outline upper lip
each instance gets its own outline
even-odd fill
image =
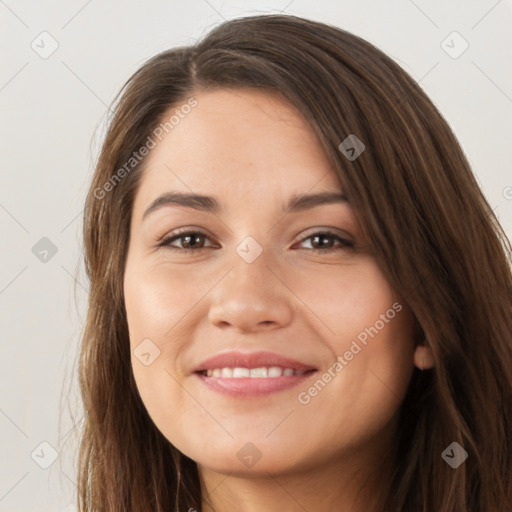
[[[263,351],[248,353],[237,351],[232,351],[218,354],[203,361],[195,367],[194,372],[202,372],[202,371],[228,367],[234,368],[235,367],[255,368],[276,366],[284,368],[291,368],[295,370],[305,371],[310,370],[317,370],[313,366],[300,362],[294,359],[270,352]]]

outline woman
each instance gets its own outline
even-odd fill
[[[273,15],[238,18],[220,25],[195,45],[157,54],[135,73],[123,88],[105,140],[87,198],[84,219],[85,257],[91,292],[81,354],[80,379],[86,417],[80,455],[79,510],[137,511],[314,510],[435,512],[508,511],[512,502],[512,288],[510,244],[476,182],[465,157],[447,123],[411,78],[389,58],[367,42],[338,28],[293,16]]]

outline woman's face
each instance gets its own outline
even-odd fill
[[[305,471],[347,457],[387,449],[396,424],[397,411],[413,371],[413,317],[386,280],[361,233],[350,206],[314,134],[296,110],[275,95],[248,90],[218,90],[195,94],[198,103],[150,152],[134,205],[124,286],[134,376],[143,402],[156,426],[174,446],[207,469],[235,474]],[[170,193],[177,194],[146,212],[156,199]],[[208,200],[182,198],[191,194],[212,197]],[[158,246],[164,236],[169,245]],[[340,142],[349,134],[340,133]]]

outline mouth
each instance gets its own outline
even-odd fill
[[[240,378],[276,378],[284,376],[288,377],[292,376],[303,375],[309,371],[315,371],[313,370],[296,370],[292,368],[284,368],[277,366],[273,366],[269,367],[248,368],[244,367],[229,367],[210,369],[197,372],[201,375],[208,377],[219,378],[231,378],[235,379]]]
[[[209,390],[232,396],[248,398],[262,396],[292,388],[303,382],[317,372],[316,368],[277,354],[263,352],[248,354],[237,352],[231,352],[216,356],[205,361],[200,366],[194,373]]]

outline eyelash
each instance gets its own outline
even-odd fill
[[[208,238],[208,235],[200,231],[183,231],[173,233],[170,235],[161,239],[157,245],[159,247],[166,247],[172,250],[176,250],[185,253],[197,252],[203,249],[207,249],[210,247],[201,247],[197,249],[185,248],[170,246],[171,242],[181,239],[187,236],[196,235],[200,235]],[[354,247],[353,243],[340,237],[339,235],[334,232],[327,230],[312,233],[298,242],[301,243],[316,236],[322,235],[326,235],[334,238],[341,242],[342,247],[315,248],[309,250],[318,253],[329,253],[338,250],[349,249]]]

